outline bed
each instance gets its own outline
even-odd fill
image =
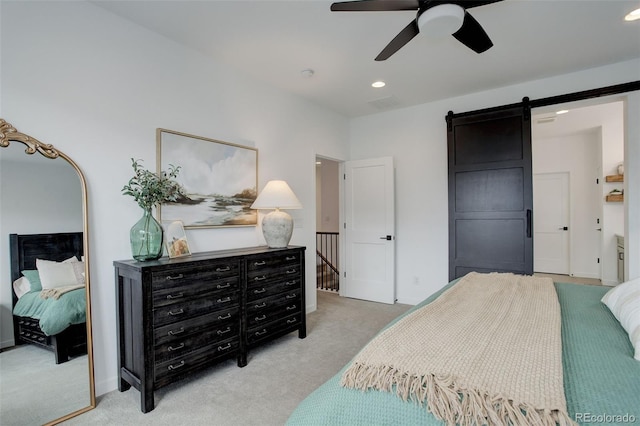
[[[16,344],[34,344],[54,352],[56,365],[65,362],[75,356],[87,354],[86,305],[86,290],[83,284],[83,232],[71,233],[25,234],[10,234],[10,264],[13,301],[14,335]],[[44,270],[59,271],[58,263],[73,261],[74,281],[67,284],[54,283],[54,288],[49,288],[49,280],[44,287],[41,281]],[[58,273],[53,279],[63,280],[63,275]],[[69,272],[69,268],[65,265],[64,271]]]
[[[640,360],[634,358],[634,350],[627,332],[608,307],[600,301],[611,287],[549,282],[550,287],[556,292],[560,310],[561,350],[560,362],[566,409],[570,423],[632,424],[640,421]],[[434,416],[423,404],[410,400],[405,400],[397,395],[395,387],[390,391],[374,389],[361,390],[343,386],[346,374],[372,343],[382,335],[397,327],[400,322],[436,300],[440,295],[460,283],[455,280],[386,326],[355,358],[333,377],[303,400],[288,419],[287,425],[439,425],[448,423]],[[523,420],[507,423],[522,424],[528,423]],[[636,320],[639,313],[636,302]]]

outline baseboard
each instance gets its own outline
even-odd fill
[[[96,396],[100,396],[118,389],[118,380],[117,375],[113,377],[99,382],[95,382],[95,390]]]
[[[613,287],[619,284],[620,283],[616,280],[602,280],[602,285],[605,286]]]
[[[7,340],[0,342],[0,349],[4,349],[9,348],[15,346],[15,341],[12,339],[8,340]]]

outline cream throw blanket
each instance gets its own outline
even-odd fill
[[[426,403],[430,412],[448,424],[477,425],[528,425],[574,424],[567,413],[563,386],[561,324],[560,309],[552,279],[499,273],[484,274],[470,273],[430,303],[406,316],[379,334],[357,355],[340,380],[343,386],[362,390],[373,389],[397,393],[402,398]]]
[[[79,284],[77,285],[72,285],[57,287],[49,289],[43,289],[40,293],[40,297],[44,299],[52,298],[55,299],[59,299],[62,295],[71,291],[85,287],[85,284]]]

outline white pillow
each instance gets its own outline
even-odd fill
[[[31,287],[31,285],[27,278],[23,276],[21,276],[21,277],[14,281],[13,283],[13,287],[14,291],[18,298],[19,299],[25,294],[30,291]]]
[[[77,283],[76,275],[74,271],[73,262],[57,262],[40,259],[36,259],[36,265],[40,278],[43,290],[59,287],[73,285]]]
[[[635,350],[634,358],[640,362],[640,277],[633,280],[620,284],[607,292],[601,300],[610,310],[626,331]]]

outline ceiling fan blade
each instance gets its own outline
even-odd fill
[[[481,53],[487,50],[494,45],[482,27],[469,13],[465,11],[464,21],[460,29],[452,35],[456,38],[456,39],[471,49],[478,53]]]
[[[504,0],[451,0],[446,3],[455,4],[464,8],[465,9],[482,6],[502,1]]]
[[[377,61],[383,61],[387,59],[391,56],[406,44],[412,39],[419,33],[419,29],[416,20],[414,20],[402,30],[379,54],[375,59]]]
[[[419,0],[361,0],[357,1],[336,2],[332,4],[330,10],[333,11],[387,11],[410,10],[417,10],[419,7]]]

